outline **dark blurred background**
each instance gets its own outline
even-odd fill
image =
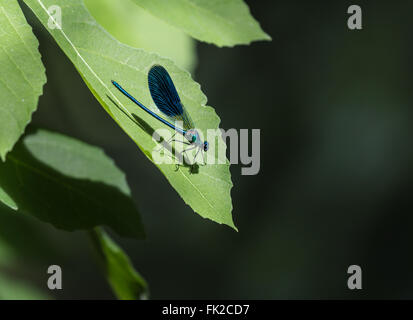
[[[256,42],[248,46],[221,48],[196,41],[197,63],[192,73],[220,117],[222,128],[261,128],[261,172],[255,176],[241,176],[241,166],[232,165],[234,219],[239,231],[202,219],[185,204],[156,167],[152,165],[96,101],[74,68],[52,39],[29,12],[24,10],[39,40],[48,80],[33,124],[64,133],[102,147],[125,173],[145,224],[149,239],[139,241],[114,237],[131,257],[135,266],[148,281],[152,299],[207,298],[281,299],[304,298],[413,298],[413,224],[412,111],[413,94],[411,89],[413,48],[411,41],[413,1],[252,1],[248,2],[253,15],[273,38],[273,42]],[[15,262],[12,267],[2,267],[9,279],[32,284],[44,294],[54,298],[114,298],[93,259],[87,237],[83,232],[65,232],[15,213],[0,213],[0,235],[11,248],[20,248],[24,254],[16,255],[9,251]],[[58,263],[63,269],[63,290],[54,293],[46,290],[47,266]],[[358,3],[363,11],[363,30],[354,32],[347,28],[347,7]],[[353,264],[360,265],[363,272],[363,290],[347,289],[347,268]]]

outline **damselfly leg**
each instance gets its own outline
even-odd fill
[[[155,152],[160,152],[161,150],[166,148],[165,144],[164,146],[165,140],[164,140],[161,142],[160,143],[161,146],[157,149],[156,148]],[[176,131],[168,141],[166,141],[166,144],[171,144],[171,142],[176,141],[174,138],[176,134]]]

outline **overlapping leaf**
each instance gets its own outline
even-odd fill
[[[253,41],[260,40],[269,40],[272,38],[261,29],[258,22],[251,16],[248,6],[241,0],[136,0],[132,0],[137,4],[155,16],[182,30],[198,40],[216,44],[218,46],[231,46],[239,44],[248,44]]]
[[[162,56],[172,59],[179,67],[189,71],[193,70],[196,62],[196,53],[195,42],[189,35],[159,19],[150,14],[129,0],[122,0],[118,1],[108,0],[84,0],[87,8],[98,23],[117,39],[123,43],[133,47],[143,49],[149,52],[155,52]]]
[[[0,163],[0,187],[3,191],[3,196],[0,200],[9,206],[36,217],[44,222],[48,222],[61,229],[68,230],[89,229],[98,225],[106,225],[110,227],[120,235],[139,238],[143,237],[143,227],[138,213],[131,198],[124,174],[116,167],[112,160],[105,155],[102,150],[79,141],[62,135],[40,130],[23,138],[7,156],[6,163]],[[9,201],[3,201],[5,194]],[[10,206],[10,200],[15,205]]]
[[[0,111],[0,157],[3,161],[8,151],[10,151],[25,129],[26,125],[30,122],[32,114],[36,109],[39,96],[42,94],[42,87],[46,81],[45,72],[38,50],[38,43],[19,6],[17,0],[0,0]],[[0,198],[2,193],[0,189]]]

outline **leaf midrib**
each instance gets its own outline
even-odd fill
[[[9,23],[15,31],[18,36],[23,44],[25,48],[25,50],[27,50],[32,58],[33,61],[36,62],[36,59],[32,52],[29,49],[29,48],[26,43],[23,39],[18,31],[14,26],[11,20],[8,15],[3,6],[1,6],[2,11],[4,14]],[[32,89],[34,93],[37,93],[35,89],[29,80],[27,79],[25,74],[13,59],[11,59],[11,58],[3,46],[2,47],[4,51],[8,57],[13,63],[23,76],[23,77]]]

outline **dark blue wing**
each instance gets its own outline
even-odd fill
[[[154,65],[150,70],[148,74],[148,83],[151,95],[153,100],[160,111],[169,117],[174,118],[178,116],[183,115],[184,111],[182,104],[176,89],[171,78],[166,70],[162,66],[158,65]]]

